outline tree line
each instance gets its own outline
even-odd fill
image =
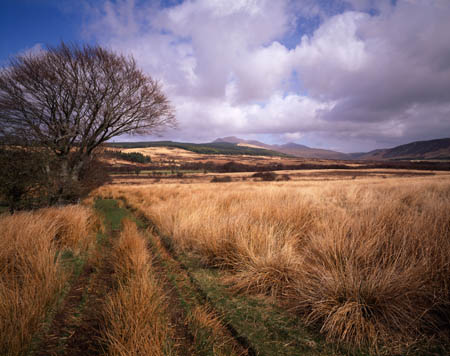
[[[138,152],[128,152],[109,150],[105,150],[104,153],[105,157],[114,158],[136,163],[146,164],[151,162],[151,158],[150,157]]]

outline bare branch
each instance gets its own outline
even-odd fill
[[[87,159],[94,149],[106,141],[120,134],[153,133],[165,127],[175,125],[174,110],[157,81],[144,74],[137,66],[133,58],[117,54],[98,46],[82,46],[62,43],[56,47],[49,47],[44,53],[23,55],[12,59],[8,65],[0,70],[0,139],[13,138],[22,143],[28,142],[44,147],[57,156],[69,162],[69,170],[79,169],[80,163]]]

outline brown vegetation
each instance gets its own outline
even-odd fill
[[[125,196],[129,204],[143,211],[165,235],[171,236],[176,249],[196,256],[206,265],[217,266],[229,271],[227,279],[237,290],[274,296],[301,315],[307,323],[317,326],[328,339],[344,344],[351,348],[368,348],[375,352],[391,354],[402,352],[435,340],[448,341],[450,293],[450,185],[447,178],[419,178],[399,179],[384,180],[369,178],[363,182],[357,181],[320,183],[308,182],[281,182],[260,184],[248,183],[233,183],[229,185],[160,185],[133,187],[116,186],[103,188],[103,193],[112,196]]]
[[[90,208],[79,206],[69,206],[62,208],[50,208],[31,213],[23,213],[0,216],[0,355],[19,355],[26,351],[35,333],[39,330],[46,315],[59,296],[69,276],[69,271],[64,267],[61,255],[62,251],[69,250],[73,253],[85,251],[93,241],[92,229],[97,222]]]
[[[113,247],[112,265],[114,272],[114,281],[117,285],[115,291],[107,297],[103,312],[104,322],[103,340],[107,347],[108,355],[120,356],[147,355],[170,355],[168,323],[165,316],[165,299],[162,291],[152,273],[151,261],[144,237],[140,235],[134,223],[125,219],[123,231]]]

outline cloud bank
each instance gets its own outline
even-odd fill
[[[171,1],[162,2],[104,1],[89,8],[90,15],[84,29],[86,35],[115,50],[133,55],[146,73],[160,80],[176,108],[180,130],[167,133],[167,138],[191,141],[208,141],[218,136],[235,135],[251,138],[263,138],[269,142],[285,142],[290,140],[309,145],[347,151],[367,150],[419,140],[450,136],[450,6],[449,0],[323,0],[319,1],[261,0],[199,0]]]

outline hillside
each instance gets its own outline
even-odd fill
[[[298,157],[309,158],[326,159],[330,159],[341,160],[350,159],[350,157],[343,153],[330,150],[313,148],[304,145],[293,143],[289,143],[281,145],[269,145],[258,141],[252,140],[246,140],[242,139],[232,136],[229,137],[219,138],[214,141],[214,143],[232,143],[237,144],[241,146],[245,145],[249,147],[258,147]]]
[[[438,139],[426,141],[418,141],[402,145],[389,149],[380,149],[362,154],[354,154],[353,157],[357,159],[372,160],[433,160],[450,159],[450,138],[444,138],[442,139]]]
[[[166,141],[144,142],[128,142],[108,143],[108,147],[126,149],[159,148],[163,147],[187,151],[195,153],[211,155],[238,155],[259,156],[282,157],[299,157],[309,159],[342,160],[372,160],[376,161],[395,160],[450,160],[450,138],[437,139],[426,141],[418,141],[388,149],[379,149],[368,152],[351,153],[347,154],[330,150],[313,148],[303,145],[295,143],[288,143],[280,145],[275,144],[271,145],[255,140],[247,140],[232,136],[229,137],[219,138],[212,142],[208,143],[193,143]]]
[[[127,149],[134,148],[161,147],[171,147],[185,150],[197,153],[204,154],[240,155],[261,156],[287,156],[284,153],[258,147],[241,146],[235,143],[225,142],[202,143],[202,144],[167,141],[156,141],[154,142],[130,142],[108,143],[108,147],[121,148]]]

